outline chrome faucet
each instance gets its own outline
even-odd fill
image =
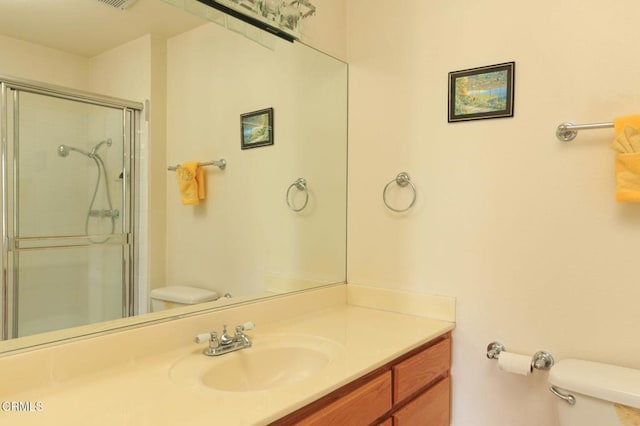
[[[255,326],[253,322],[247,322],[243,324],[236,326],[234,335],[230,336],[227,332],[227,326],[224,324],[222,333],[219,338],[215,331],[214,331],[197,335],[195,339],[195,343],[201,343],[208,342],[209,346],[202,352],[208,356],[217,356],[242,349],[251,347],[252,343],[248,336],[243,331],[252,330]]]

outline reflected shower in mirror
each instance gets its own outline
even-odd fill
[[[67,157],[71,151],[77,152],[87,157],[95,162],[97,169],[95,181],[95,185],[87,211],[85,226],[85,235],[92,235],[89,227],[90,218],[109,218],[110,228],[109,234],[114,233],[116,220],[119,216],[119,210],[113,208],[112,195],[109,186],[109,180],[106,165],[99,153],[99,149],[103,144],[109,147],[113,144],[111,139],[107,139],[97,143],[88,152],[81,149],[69,146],[63,144],[59,145],[57,151],[59,156],[63,157]],[[101,193],[106,203],[106,209],[95,209],[99,192]],[[98,242],[103,243],[107,242],[109,238],[107,237]]]
[[[123,11],[93,0],[64,0],[44,4],[0,5],[0,74],[24,83],[15,97],[8,88],[4,102],[8,104],[5,154],[17,160],[16,182],[6,182],[8,203],[4,219],[15,233],[4,248],[8,261],[2,312],[4,336],[12,339],[0,344],[1,352],[206,309],[210,309],[345,281],[346,239],[347,64],[300,43],[290,43],[266,33],[258,36],[243,23],[194,1],[139,0]],[[203,168],[207,196],[196,206],[182,206],[176,174],[166,166],[224,158],[229,166]],[[244,113],[273,108],[273,144],[242,150],[240,118]],[[307,180],[305,208],[296,212],[288,207],[287,188],[301,175]],[[123,100],[132,104],[122,108],[77,100],[85,94],[97,94],[108,102]],[[74,96],[58,97],[34,91],[33,87],[68,89]],[[203,302],[174,312],[165,308]],[[146,106],[136,121],[134,105]],[[29,24],[37,12],[38,29]]]
[[[5,78],[0,80],[5,103],[14,119],[3,119],[7,142],[3,155],[9,158],[4,183],[3,216],[7,224],[3,239],[10,243],[4,247],[8,270],[3,280],[3,337],[13,338],[128,316],[128,300],[134,289],[131,253],[132,229],[132,166],[132,135],[126,130],[135,127],[136,114],[125,106],[118,108],[111,104],[101,104],[98,98],[74,97],[71,91],[55,91]]]

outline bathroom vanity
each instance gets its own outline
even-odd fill
[[[417,425],[446,426],[450,424],[450,393],[451,333],[449,332],[401,356],[385,365],[295,412],[273,423],[274,426],[294,425],[351,424],[375,424],[385,426],[402,426]]]
[[[237,425],[338,424],[358,424],[409,425],[416,424],[449,425],[451,333],[454,327],[455,303],[453,299],[375,289],[350,284],[334,286],[172,320],[23,353],[0,357],[0,400],[21,402],[36,409],[0,411],[0,422],[17,426],[51,424],[132,425],[199,425],[211,422]],[[196,335],[220,329],[224,323],[231,328],[248,320],[255,322],[255,330],[246,333],[251,337],[252,347],[217,357],[206,357],[202,352],[206,345],[193,343]]]

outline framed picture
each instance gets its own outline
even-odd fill
[[[241,116],[241,149],[247,149],[270,145],[274,145],[273,108],[269,108],[243,114]]]
[[[452,72],[449,73],[449,103],[448,122],[466,121],[471,120],[493,118],[512,117],[514,113],[514,88],[515,62],[499,64]]]

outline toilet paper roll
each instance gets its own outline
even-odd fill
[[[500,369],[505,372],[519,374],[526,376],[532,373],[532,360],[531,356],[524,355],[506,352],[504,351],[499,354],[498,364]]]

